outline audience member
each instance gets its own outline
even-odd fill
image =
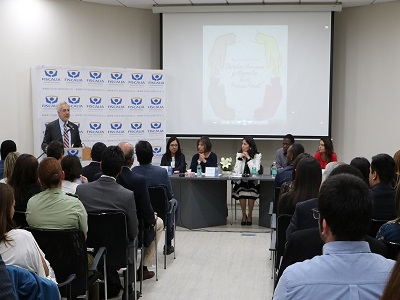
[[[400,150],[399,150],[394,154],[393,158],[395,162],[395,175],[392,184],[394,188],[397,188],[399,186],[400,182]]]
[[[26,212],[26,216],[29,226],[33,227],[49,229],[64,229],[73,228],[80,229],[86,237],[88,228],[87,223],[87,214],[83,205],[79,199],[70,195],[64,194],[61,189],[63,174],[60,163],[54,158],[47,157],[41,161],[38,168],[39,180],[44,190],[31,198],[28,202]]]
[[[169,138],[169,139],[166,146],[166,151],[162,157],[161,162],[161,166],[171,166],[174,172],[179,170],[179,173],[185,173],[186,171],[186,163],[184,154],[182,153],[180,143],[177,137],[173,136]]]
[[[73,155],[65,155],[61,161],[61,168],[64,173],[64,177],[62,181],[62,185],[61,190],[65,193],[70,193],[75,194],[76,188],[79,184],[86,183],[88,182],[87,178],[82,175],[82,166],[80,161],[78,157]]]
[[[14,170],[8,182],[8,183],[13,189],[14,194],[15,198],[15,211],[24,211],[25,213],[28,201],[32,196],[37,194],[41,192],[42,190],[38,180],[38,160],[33,155],[29,154],[21,154],[17,159],[14,168]]]
[[[400,279],[400,257],[398,257],[395,265],[392,271],[388,281],[383,292],[383,294],[380,300],[389,300],[400,299],[400,291],[399,287]]]
[[[87,166],[83,167],[82,171],[82,175],[86,177],[89,183],[95,180],[94,175],[101,172],[100,166],[101,158],[102,154],[107,147],[104,143],[100,142],[96,142],[93,146],[91,150],[91,158],[92,160]]]
[[[369,178],[369,182],[372,189],[373,201],[373,218],[380,220],[392,220],[396,218],[395,197],[395,191],[391,184],[395,174],[395,163],[393,158],[387,154],[379,154],[372,157]]]
[[[280,195],[282,195],[288,192],[289,191],[293,190],[295,178],[296,176],[296,169],[299,162],[302,158],[307,157],[311,157],[311,155],[307,153],[300,153],[296,158],[293,163],[292,176],[292,180],[287,182],[284,182],[281,186],[280,191]]]
[[[17,299],[15,294],[13,290],[13,284],[1,255],[0,256],[0,299],[7,300],[15,300]]]
[[[14,211],[14,198],[12,188],[6,184],[0,183],[0,254],[6,265],[14,265],[33,271],[41,277],[55,280],[54,273],[39,246],[30,232],[22,229],[16,229],[12,219]]]
[[[322,169],[322,183],[328,178],[332,171],[333,170],[338,166],[345,163],[335,161],[337,162],[330,162],[327,164],[325,169]]]
[[[8,154],[4,162],[4,170],[3,177],[0,181],[0,183],[8,183],[9,180],[14,170],[16,160],[20,155],[20,153],[18,152],[12,152]]]
[[[317,197],[322,178],[322,174],[320,166],[317,160],[313,157],[303,157],[299,162],[296,168],[295,179],[293,189],[286,193],[280,195],[278,202],[278,214],[293,214],[297,203],[303,201],[313,198]]]
[[[232,190],[232,196],[235,200],[239,200],[242,212],[242,218],[241,225],[252,225],[252,214],[255,200],[257,200],[259,196],[259,181],[249,180],[245,178],[234,182]],[[236,162],[234,168],[234,173],[249,175],[252,173],[252,169],[255,168],[256,174],[260,170],[262,154],[258,152],[256,144],[254,140],[250,135],[243,138],[241,148],[236,155]],[[248,213],[246,216],[246,203],[248,200]]]
[[[218,167],[217,159],[217,155],[215,153],[211,152],[212,148],[212,144],[208,136],[203,136],[198,140],[197,141],[197,147],[198,153],[194,154],[191,161],[190,168],[193,172],[196,172],[197,166],[200,162],[202,173],[204,173],[206,167]]]
[[[143,241],[145,247],[143,263],[143,280],[151,278],[155,275],[153,271],[148,271],[148,266],[151,266],[155,252],[154,229],[154,225],[156,225],[156,242],[158,243],[160,239],[164,226],[163,220],[155,214],[151,204],[145,177],[139,174],[134,173],[129,169],[132,167],[134,160],[134,148],[130,143],[122,142],[117,145],[122,149],[124,156],[124,165],[121,173],[117,178],[117,182],[126,188],[134,192],[134,196],[136,205],[137,215],[139,223],[139,241]],[[140,266],[136,276],[140,280],[141,277]]]
[[[356,157],[351,160],[350,165],[354,166],[356,168],[360,171],[363,177],[363,180],[367,183],[365,184],[369,185],[369,180],[370,166],[370,162],[364,157]]]
[[[319,194],[318,209],[314,211],[316,217],[319,221],[319,225],[321,237],[325,243],[323,247],[323,255],[289,266],[284,272],[278,283],[273,299],[337,299],[352,298],[354,294],[361,299],[377,299],[381,296],[387,279],[394,265],[394,261],[387,259],[380,255],[372,253],[368,244],[363,238],[367,234],[372,214],[372,199],[368,187],[361,179],[349,174],[341,174],[335,176],[331,176],[323,183]]]
[[[143,175],[146,179],[146,183],[147,187],[152,186],[164,186],[167,191],[167,196],[169,201],[169,205],[167,217],[168,218],[167,239],[166,252],[168,255],[174,252],[174,247],[172,246],[172,242],[174,231],[175,221],[173,217],[177,215],[178,205],[178,201],[174,197],[172,189],[170,180],[168,176],[167,171],[163,168],[158,166],[154,166],[151,164],[153,156],[153,152],[152,145],[147,141],[139,141],[135,146],[135,150],[137,159],[140,165],[133,168],[131,173]],[[165,252],[165,245],[164,250]]]
[[[121,149],[117,146],[110,146],[102,153],[101,166],[101,170],[103,174],[98,180],[86,184],[82,184],[77,187],[76,192],[88,213],[94,213],[116,211],[121,211],[125,213],[127,222],[127,231],[129,240],[134,241],[138,234],[138,222],[134,197],[134,193],[120,185],[116,181],[117,176],[121,173],[124,162],[124,155]],[[130,285],[128,292],[129,298],[134,295],[133,290],[131,285],[133,281],[134,276],[129,276],[128,284]],[[135,256],[134,250],[128,254],[132,262]],[[133,274],[135,271],[132,264],[128,273]]]
[[[286,156],[287,156],[287,152],[290,146],[295,143],[295,140],[293,136],[294,135],[288,134],[283,138],[282,145],[283,145],[282,148],[278,149],[275,154],[275,161],[278,169],[286,167],[288,162]]]
[[[311,228],[318,227],[318,222],[313,216],[312,208],[313,209],[317,208],[318,198],[313,198],[296,204],[296,207],[292,217],[289,225],[286,231],[286,239],[288,239],[291,233],[299,230]],[[354,167],[344,163],[339,163],[341,164],[336,164],[336,167],[330,171],[330,175],[327,177],[341,174],[351,174],[360,178],[363,179],[362,175],[360,171]],[[332,162],[330,163],[336,163]]]
[[[6,140],[2,142],[0,148],[1,157],[0,164],[0,178],[3,178],[4,166],[4,162],[8,154],[12,152],[16,152],[17,150],[17,148],[15,142],[11,140]]]
[[[63,144],[59,141],[51,141],[48,145],[46,155],[47,153],[47,157],[52,157],[58,160],[59,162],[64,156],[64,148]]]
[[[293,164],[295,160],[299,154],[304,153],[304,147],[300,144],[294,143],[287,149],[287,153],[286,157],[287,161],[287,166],[284,167],[278,170],[278,174],[276,175],[275,182],[275,187],[281,187],[283,183],[288,182],[290,182],[292,179],[293,168]]]
[[[315,154],[314,156],[318,161],[319,162],[322,169],[325,169],[327,164],[330,162],[339,160],[338,159],[336,154],[334,151],[332,140],[328,137],[321,137],[319,144],[318,150]]]

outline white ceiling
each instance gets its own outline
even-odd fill
[[[80,0],[80,1],[120,6],[144,9],[151,9],[155,6],[176,5],[207,5],[205,4],[214,5],[245,4],[322,4],[342,4],[343,8],[353,7],[357,6],[370,5],[386,2],[396,1],[398,0],[341,0],[343,1],[335,0]]]

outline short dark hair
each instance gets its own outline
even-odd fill
[[[137,159],[140,164],[150,164],[152,160],[153,156],[153,149],[151,144],[147,141],[141,140],[135,146],[135,150]]]
[[[61,165],[62,169],[64,172],[65,176],[65,180],[69,181],[73,181],[79,178],[82,173],[82,166],[80,161],[78,157],[74,155],[65,155],[61,161]]]
[[[291,148],[291,150],[293,154],[293,159],[296,159],[297,156],[305,151],[303,145],[298,143],[294,143],[290,146]]]
[[[203,144],[205,148],[204,149],[205,152],[210,152],[212,148],[212,144],[210,138],[207,136],[204,136],[200,137],[197,141],[197,146],[201,143]]]
[[[378,154],[372,157],[370,168],[371,168],[372,172],[374,172],[374,171],[378,174],[380,182],[385,183],[391,183],[394,177],[395,173],[395,161],[390,155],[382,153],[383,154]]]
[[[101,169],[103,174],[109,176],[115,177],[120,173],[122,168],[124,164],[124,156],[123,152],[120,147],[116,146],[108,146],[104,151],[102,155],[101,162]]]
[[[1,144],[0,153],[1,151],[1,160],[5,160],[5,159],[9,153],[18,151],[17,150],[16,144],[14,141],[10,140],[4,140]]]
[[[289,139],[290,143],[290,144],[294,144],[295,142],[294,136],[291,134],[286,134],[284,137],[284,139]]]
[[[344,164],[340,164],[333,169],[329,175],[330,176],[332,176],[340,174],[350,174],[355,176],[363,180],[365,180],[364,179],[361,172],[355,167],[348,164],[342,163]]]
[[[52,157],[58,160],[63,156],[64,152],[64,144],[59,141],[51,141],[48,146],[46,151],[47,157]]]
[[[101,160],[102,154],[107,147],[104,143],[100,142],[96,142],[93,146],[91,150],[91,157],[93,161],[97,161],[100,162]]]
[[[351,160],[350,165],[353,166],[359,170],[360,170],[361,173],[365,182],[369,185],[369,179],[370,167],[370,163],[367,158],[363,157],[356,157]]]
[[[336,241],[357,241],[362,240],[368,231],[372,214],[372,197],[369,188],[362,179],[350,174],[340,174],[328,177],[321,186],[318,203],[318,208],[320,215],[320,224],[324,218],[330,229]]]

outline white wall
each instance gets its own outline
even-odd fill
[[[78,65],[92,66],[160,69],[159,15],[154,15],[151,11],[73,1],[57,0],[1,0],[0,5],[0,108],[1,112],[0,125],[0,141],[11,139],[16,141],[19,152],[33,153],[32,115],[30,70],[31,66],[46,64],[80,66]]]
[[[159,15],[153,15],[151,11],[63,0],[1,0],[0,5],[0,108],[2,113],[0,120],[0,141],[9,138],[16,140],[20,152],[33,152],[30,80],[30,67],[39,64],[74,65],[139,68],[159,68],[160,48]],[[400,147],[397,136],[397,116],[400,109],[400,77],[398,73],[400,61],[400,1],[346,9],[339,13],[335,13],[332,127],[332,132],[335,148],[340,160],[348,162],[355,156],[364,156],[370,159],[372,155],[381,152],[392,154]],[[240,140],[213,140],[213,150],[220,156],[234,156],[240,145]],[[272,161],[275,150],[281,146],[281,141],[257,141],[258,148],[263,153],[263,166],[268,166]],[[183,140],[182,144],[189,162],[196,149],[195,140]],[[299,141],[304,145],[307,152],[314,153],[318,145],[318,141]]]

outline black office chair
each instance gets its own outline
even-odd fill
[[[289,226],[292,215],[284,214],[280,214],[277,219],[276,239],[276,243],[275,262],[274,260],[275,266],[275,274],[277,274],[279,270],[281,259],[283,255],[285,250],[286,240],[286,230]]]
[[[386,258],[396,260],[400,252],[400,245],[399,243],[391,242],[383,240],[382,242],[386,245],[387,251],[387,253]]]
[[[115,270],[124,269],[124,288],[126,300],[128,300],[129,294],[129,284],[131,276],[133,276],[134,290],[135,300],[137,296],[136,291],[137,249],[138,245],[137,236],[134,241],[129,241],[127,231],[127,223],[125,213],[116,211],[114,212],[88,213],[88,225],[87,246],[96,249],[103,247],[107,248],[107,257],[106,266],[108,270]],[[132,250],[134,254],[133,261],[131,259],[129,255]],[[130,274],[130,265],[133,265],[133,274]]]
[[[375,238],[377,233],[382,225],[388,222],[390,220],[385,220],[371,219],[370,225],[368,233],[368,235],[374,238]]]
[[[167,216],[169,204],[166,188],[163,186],[153,186],[148,188],[150,199],[154,212],[156,212],[159,217],[163,219],[164,223],[165,235],[164,258],[164,269],[166,269],[167,244],[167,236],[168,220]],[[173,215],[174,224],[173,228],[174,232],[174,250],[175,248],[175,239],[176,241],[175,232],[176,227],[175,216],[175,211],[173,207],[171,212]],[[174,252],[174,259],[176,258],[175,251]]]
[[[61,295],[70,299],[74,299],[79,296],[87,297],[87,292],[96,282],[103,277],[101,273],[97,271],[97,265],[102,257],[105,261],[106,249],[102,248],[97,251],[93,264],[88,268],[87,248],[83,232],[77,229],[47,229],[28,227],[25,229],[30,231],[49,262],[55,273],[58,281]],[[67,281],[73,273],[76,277],[70,285],[61,283]],[[88,277],[88,270],[90,274]]]
[[[28,227],[29,226],[26,220],[26,213],[23,211],[15,211],[13,217],[13,219],[17,227],[22,228]]]

